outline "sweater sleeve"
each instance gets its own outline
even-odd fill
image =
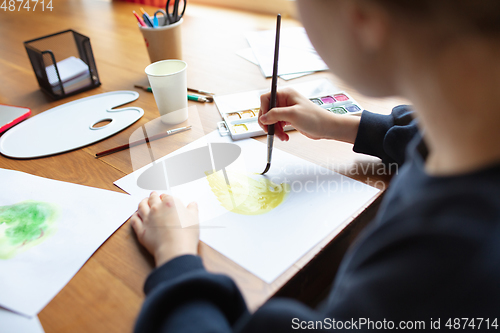
[[[175,258],[156,269],[147,278],[144,289],[146,298],[136,323],[135,332],[228,332],[232,332],[237,320],[248,313],[244,300],[237,287],[231,279],[227,276],[208,273],[204,268],[200,256],[185,255]]]
[[[153,271],[147,279],[144,287],[146,298],[136,323],[135,333],[144,332],[150,333],[161,332],[194,332],[198,333],[209,332],[283,332],[288,331],[292,328],[304,328],[304,320],[322,320],[319,313],[296,301],[279,299],[269,301],[252,315],[248,312],[243,298],[235,283],[227,276],[207,272],[204,268],[200,256],[185,255],[175,258]]]
[[[405,160],[405,152],[408,144],[418,132],[417,122],[412,115],[413,112],[411,107],[406,105],[402,105],[394,108],[390,115],[382,115],[364,111],[362,114],[360,123],[353,149],[356,152],[374,156],[381,158],[384,163],[394,163],[403,164]]]
[[[226,276],[207,272],[204,268],[200,256],[185,255],[175,258],[153,271],[146,280],[144,290],[146,294],[146,298],[136,323],[135,332],[153,333],[158,332],[194,332],[198,333],[209,332],[281,332],[288,331],[292,326],[298,328],[303,327],[303,320],[320,320],[321,315],[301,303],[291,300],[270,300],[252,315],[248,312],[243,298],[238,288],[230,278]]]

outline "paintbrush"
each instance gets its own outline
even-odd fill
[[[277,84],[278,70],[279,47],[280,39],[281,16],[282,15],[278,14],[277,19],[276,31],[275,48],[274,57],[273,72],[271,88],[270,104],[269,109],[270,110],[276,107]],[[273,147],[274,137],[274,124],[272,125],[268,125],[267,142],[267,164],[265,169],[262,175],[263,175],[269,171],[271,164],[271,160]]]
[[[94,157],[98,158],[118,152],[127,149],[149,142],[185,131],[190,130],[192,126],[190,126],[172,129],[149,137],[120,146],[107,150],[97,153]]]

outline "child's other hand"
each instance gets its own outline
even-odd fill
[[[160,197],[156,192],[152,192],[149,198],[146,198],[140,202],[138,209],[131,218],[132,226],[137,235],[139,242],[154,256],[157,267],[178,256],[189,254],[197,255],[198,251],[199,233],[198,224],[198,205],[194,202],[185,207],[181,201],[169,195],[163,194]]]
[[[293,127],[304,135],[312,139],[333,139],[353,143],[355,139],[359,125],[359,117],[353,117],[334,114],[313,103],[307,98],[294,90],[289,88],[285,88],[277,92],[277,107],[269,111],[270,101],[270,92],[261,96],[261,106],[258,119],[259,124],[267,134],[267,125],[275,124],[275,134],[281,141],[289,141],[289,135],[282,130],[286,124],[291,124]]]

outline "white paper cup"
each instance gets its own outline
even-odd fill
[[[149,65],[144,69],[148,77],[161,118],[163,123],[173,125],[181,123],[188,119],[187,81],[187,63],[181,60],[162,60]]]

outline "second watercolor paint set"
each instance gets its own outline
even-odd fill
[[[256,136],[265,135],[265,133],[258,124],[257,119],[259,111],[260,101],[260,96],[268,91],[266,90],[257,90],[240,93],[213,97],[223,120],[218,125],[219,134],[224,136],[229,135],[235,140],[243,139]],[[321,79],[287,86],[296,90],[303,95],[307,96],[313,103],[318,105],[330,112],[338,114],[353,115],[361,113],[363,109],[349,94],[336,88],[328,79]],[[294,128],[286,125],[285,130],[290,130]]]

